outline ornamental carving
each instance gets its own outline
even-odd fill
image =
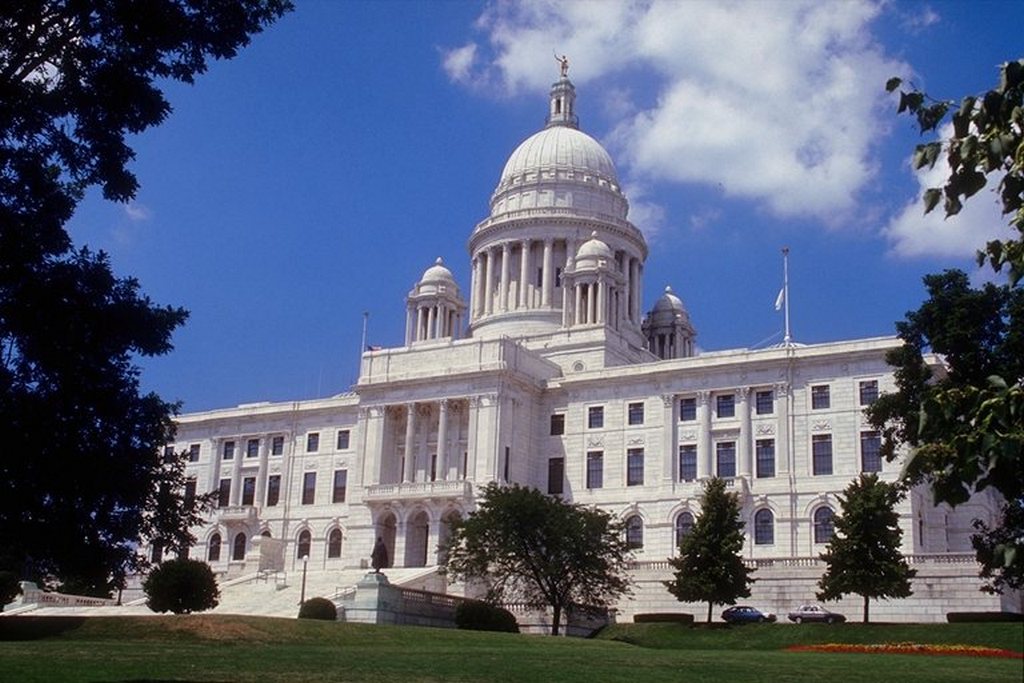
[[[756,434],[759,436],[766,436],[775,434],[775,426],[771,424],[759,424],[756,428]]]
[[[711,392],[704,390],[697,392],[697,399],[699,404],[706,407],[709,402],[711,396]]]
[[[645,439],[642,437],[635,437],[637,438],[632,438],[628,440],[627,445],[632,446],[643,446],[645,443]]]
[[[812,423],[810,430],[819,432],[831,430],[831,423],[827,420],[820,420]]]
[[[697,437],[696,431],[687,431],[683,432],[681,431],[678,435],[679,441],[695,441]]]
[[[587,447],[603,447],[604,446],[602,437],[589,437],[587,440]]]
[[[662,394],[661,396],[665,408],[672,408],[675,402],[676,398],[674,394]]]

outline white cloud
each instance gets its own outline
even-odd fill
[[[443,51],[443,69],[454,82],[469,83],[472,77],[472,70],[476,62],[477,48],[476,43],[469,43],[461,47]]]
[[[871,23],[881,9],[870,0],[830,3],[807,0],[788,2],[577,2],[573,0],[528,0],[516,3],[499,2],[486,9],[476,26],[487,35],[480,52],[458,81],[484,84],[506,95],[524,90],[545,92],[557,73],[553,52],[570,56],[570,75],[577,84],[593,83],[583,96],[613,121],[607,141],[628,178],[635,183],[662,181],[716,185],[726,195],[754,200],[779,217],[808,216],[830,223],[853,222],[858,193],[876,173],[875,146],[885,130],[889,106],[882,87],[888,76],[908,73],[908,67],[886,56],[871,36]]]
[[[146,206],[140,203],[134,201],[130,201],[122,206],[125,217],[132,222],[141,222],[149,220],[152,216],[152,211]]]
[[[991,176],[986,187],[965,202],[960,213],[947,219],[941,204],[925,216],[922,195],[927,188],[942,186],[949,175],[949,167],[943,154],[933,168],[914,172],[920,190],[889,223],[882,232],[890,242],[892,254],[905,258],[928,257],[949,257],[958,258],[971,257],[990,240],[1010,238],[1012,232],[1008,225],[1008,217],[1002,215],[998,199],[994,193],[1000,179]],[[952,126],[947,124],[940,130],[939,139],[948,139],[952,134]]]
[[[629,201],[629,220],[640,229],[648,241],[653,241],[665,226],[666,213],[664,207],[648,198],[649,194],[647,189],[640,185],[633,185],[622,188]]]

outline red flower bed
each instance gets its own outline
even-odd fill
[[[813,645],[799,645],[787,647],[786,651],[881,654],[913,654],[1008,658],[1015,659],[1024,659],[1024,654],[1007,650],[980,646],[952,644],[925,644],[905,642],[899,643],[865,644],[852,644],[832,643]]]

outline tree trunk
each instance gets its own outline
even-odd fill
[[[707,618],[707,623],[710,624],[712,619],[712,615],[713,603],[709,601],[708,611]]]
[[[551,635],[555,636],[559,635],[561,617],[562,607],[560,604],[553,604],[553,614]]]
[[[863,623],[869,623],[869,597],[864,595],[863,616]]]

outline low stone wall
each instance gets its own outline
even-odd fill
[[[575,610],[570,610],[562,615],[560,627],[560,635],[578,637],[588,637],[597,630],[610,623],[610,617],[608,612],[604,610],[593,612],[582,612]],[[515,616],[521,632],[540,635],[550,635],[553,614],[551,609],[537,609],[533,607],[519,604],[507,604],[503,606]]]
[[[12,604],[19,604],[23,605],[34,604],[41,606],[80,607],[97,607],[108,606],[117,604],[117,600],[42,591],[35,583],[28,581],[20,582],[21,594]]]
[[[913,595],[905,599],[871,600],[869,620],[883,622],[945,622],[947,612],[970,611],[1021,611],[1021,593],[1001,597],[980,591],[979,569],[972,553],[908,556],[911,566],[918,571],[912,582]],[[752,560],[749,565],[756,567],[751,596],[738,601],[777,614],[780,622],[785,622],[787,613],[802,604],[816,603],[817,584],[825,570],[825,563],[816,557]],[[637,563],[632,571],[636,583],[633,596],[619,603],[618,617],[619,621],[632,621],[634,614],[652,612],[691,612],[698,622],[707,618],[707,603],[679,603],[667,590],[662,582],[671,579],[673,570],[667,561]],[[828,609],[844,614],[848,620],[858,622],[862,620],[863,600],[854,595],[826,605]],[[713,620],[718,620],[724,605],[713,608]]]
[[[339,610],[339,620],[357,623],[427,626],[449,628],[455,628],[455,609],[464,598],[438,593],[399,587],[390,584],[384,574],[368,573],[357,585],[354,591],[343,594],[335,600]]]

